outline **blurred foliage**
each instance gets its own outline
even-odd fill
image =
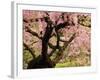
[[[90,66],[91,65],[90,62],[90,58],[91,60],[90,55],[87,55],[83,53],[80,53],[80,54],[76,56],[72,56],[66,57],[67,58],[62,61],[64,62],[61,62],[57,63],[55,67],[57,68],[64,67],[72,67],[85,66]]]
[[[78,15],[78,23],[82,25],[87,27],[91,27],[91,17],[87,15],[88,16],[84,15],[80,15],[79,17]]]
[[[24,51],[23,54],[23,67],[24,69],[27,68],[28,64],[33,58],[31,54],[28,50],[22,50]]]

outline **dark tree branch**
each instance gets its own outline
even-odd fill
[[[51,57],[56,50],[56,48],[55,48],[49,53],[49,57]]]
[[[62,23],[61,23],[56,26],[55,27],[55,31],[58,31],[60,29],[66,27],[64,26],[68,26],[68,23],[66,22]]]
[[[58,41],[65,42],[67,41],[65,40],[59,39],[61,40]]]
[[[60,37],[58,31],[56,31],[57,39],[57,43],[56,45],[57,47],[58,50],[60,46],[59,45]]]
[[[57,33],[53,32],[50,37],[51,37],[55,36],[56,38],[56,34]]]
[[[35,57],[35,55],[33,50],[24,42],[23,43],[24,47],[25,45],[26,50],[28,50],[31,54],[34,59]]]
[[[53,61],[55,64],[59,62],[59,60],[63,57],[63,53],[68,45],[70,44],[75,37],[75,32],[70,39],[68,39],[70,40],[65,42],[63,47],[59,49],[59,51]]]
[[[63,47],[62,48],[64,51],[65,49],[69,44],[71,41],[72,43],[72,41],[75,37],[76,33],[74,33],[70,39],[68,39],[70,40],[65,42]]]
[[[27,19],[23,19],[23,22],[28,23],[29,21]]]
[[[40,39],[42,40],[42,36],[41,38],[37,33],[33,31],[28,27],[25,28],[27,28],[27,32],[28,32],[34,36],[35,36]]]
[[[49,41],[48,46],[53,49],[57,47],[56,46],[52,45]]]

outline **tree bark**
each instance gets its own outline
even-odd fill
[[[48,57],[49,59],[48,54],[48,46],[49,40],[51,36],[53,29],[52,25],[48,25],[46,28],[45,34],[44,35],[42,39],[42,52],[41,52],[43,60],[47,61]]]

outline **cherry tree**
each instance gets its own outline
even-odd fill
[[[69,55],[71,55],[71,52],[77,52],[78,47],[81,46],[80,40],[83,37],[87,39],[81,40],[82,42],[83,40],[84,45],[81,45],[84,46],[86,44],[89,44],[89,36],[86,37],[86,33],[85,30],[79,28],[78,21],[78,17],[77,13],[67,12],[56,12],[42,11],[38,11],[24,10],[23,13],[23,30],[24,36],[23,44],[25,48],[26,49],[30,52],[33,58],[28,64],[27,68],[29,69],[38,68],[50,68],[55,67],[56,64],[63,58],[65,49],[68,48],[70,52],[71,51]],[[42,50],[40,50],[40,54],[37,58],[36,55],[33,53],[35,53],[34,48],[35,45]],[[85,36],[78,37],[78,34],[82,34],[79,32],[83,32],[80,30],[83,30]],[[89,51],[90,47],[89,45],[85,46],[86,50],[88,48]],[[56,55],[52,60],[50,57],[55,54]],[[79,40],[78,42],[76,41]],[[73,45],[72,47],[70,46]],[[76,47],[75,49],[73,48]],[[70,32],[70,36],[69,34]],[[36,38],[33,38],[34,37]]]

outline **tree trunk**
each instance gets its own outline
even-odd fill
[[[50,24],[49,26],[46,27],[46,30],[42,40],[42,53],[41,51],[42,56],[42,60],[45,66],[49,67],[53,67],[52,64],[52,63],[48,55],[48,46],[49,40],[51,36],[53,30],[53,26],[52,28]]]

